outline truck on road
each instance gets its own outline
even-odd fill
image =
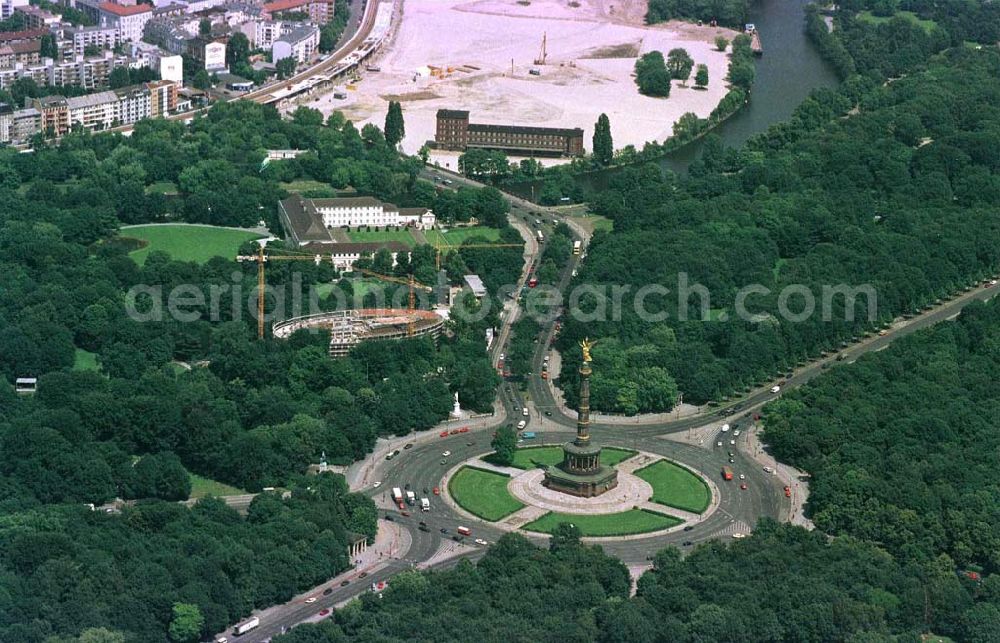
[[[397,487],[393,487],[392,492],[393,500],[398,504],[402,504],[403,498],[402,491]]]
[[[240,636],[259,626],[260,622],[258,617],[255,617],[235,626],[233,631],[234,635]]]
[[[731,468],[727,466],[722,466],[722,473],[724,480],[730,481],[733,480],[733,472]]]
[[[580,255],[582,246],[581,241],[577,240],[573,242],[573,250],[572,254],[575,255]]]
[[[421,511],[426,512],[430,511],[430,506],[429,499],[425,497],[420,499],[421,507]]]
[[[406,492],[406,500],[407,504],[411,505],[411,506],[415,504],[416,500],[414,491],[407,491]]]

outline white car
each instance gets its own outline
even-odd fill
[[[740,474],[739,479],[741,480],[745,480],[746,478],[745,474]]]
[[[780,390],[780,386],[778,385],[774,385],[770,390],[771,393],[778,393]]]
[[[774,473],[774,469],[773,468],[769,466],[764,466],[766,467],[763,467],[764,472],[769,473]]]
[[[488,544],[489,543],[485,540],[480,538],[476,538],[474,542],[479,545],[483,546],[487,546]]]
[[[733,439],[731,439],[729,443],[731,445],[735,445],[736,443],[737,442]]]
[[[722,432],[728,432],[730,429],[730,425],[727,423],[728,424],[724,424],[721,429]]]
[[[375,481],[373,484],[373,488],[377,488],[380,487],[381,483],[381,481]]]
[[[737,539],[741,539],[746,537],[746,535],[742,533],[733,533],[731,538]]]
[[[307,604],[310,604],[316,602],[318,598],[314,597],[310,597],[305,600],[306,605]]]
[[[499,360],[501,360],[501,361],[505,359],[505,354],[501,352],[499,355]]]
[[[449,451],[445,451],[442,453],[442,457],[449,457],[451,454],[451,452]]]
[[[734,437],[738,437],[740,435],[740,431],[741,430],[737,429],[733,431],[733,435]]]

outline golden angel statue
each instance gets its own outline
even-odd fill
[[[583,354],[583,362],[592,362],[590,350],[596,342],[592,342],[587,338],[586,338],[580,342]]]

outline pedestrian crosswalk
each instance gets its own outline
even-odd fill
[[[730,523],[714,534],[716,536],[731,536],[736,533],[740,533],[748,536],[752,530],[751,526],[743,520],[738,520]]]

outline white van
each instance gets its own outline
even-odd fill
[[[527,408],[526,407],[522,409],[522,416],[527,417],[529,416],[529,412]]]

